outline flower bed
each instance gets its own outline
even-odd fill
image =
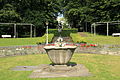
[[[77,46],[84,47],[97,47],[99,45],[95,44],[77,44]]]
[[[62,45],[67,46],[78,46],[76,44],[72,44],[60,43],[55,44],[57,43],[51,43],[46,45],[47,46],[58,46]]]
[[[69,43],[64,43],[63,42],[64,46],[72,46],[85,47],[98,47],[98,45],[96,44],[91,44],[79,43],[75,44],[73,43],[67,44]],[[50,44],[45,45],[47,46],[55,46],[57,45],[54,43],[50,43]],[[63,44],[61,43],[56,43],[59,45]]]

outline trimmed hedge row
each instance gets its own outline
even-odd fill
[[[77,33],[77,29],[73,28],[74,29],[63,29],[61,33],[61,36],[64,37],[69,37],[70,35],[70,33]],[[60,35],[58,31],[58,29],[49,29],[49,34],[54,34],[54,36],[59,36]]]

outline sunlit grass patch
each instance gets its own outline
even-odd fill
[[[46,35],[43,35],[42,37],[28,38],[0,38],[0,46],[11,46],[24,45],[37,45],[38,41],[40,43],[45,43],[46,41]],[[49,34],[48,37],[48,41],[51,42],[53,37],[54,37],[54,34]]]
[[[27,77],[33,72],[31,71],[12,71],[11,68],[18,66],[36,66],[42,64],[49,64],[51,63],[46,54],[27,55],[21,56],[16,56],[0,58],[0,80],[62,80],[60,79],[64,80],[68,79],[73,80],[120,80],[120,69],[119,71],[120,65],[120,56],[107,55],[93,54],[83,54],[79,53],[77,54],[78,53],[74,54],[71,61],[69,62],[74,62],[78,64],[82,64],[86,66],[93,75],[88,77],[77,77],[61,78],[47,78],[31,79]]]

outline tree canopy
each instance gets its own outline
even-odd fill
[[[87,22],[91,23],[101,21],[113,21],[117,20],[117,22],[120,18],[120,0],[0,0],[0,22],[20,22],[31,23],[40,28],[41,29],[43,29],[46,21],[49,21],[49,26],[51,27],[55,27],[57,24],[57,17],[59,13],[63,14],[68,23],[73,27],[78,27],[79,25],[84,26],[86,22],[89,23]]]
[[[118,0],[62,0],[60,1],[64,3],[62,3],[65,18],[67,18],[69,23],[71,23],[74,27],[78,26],[76,25],[83,22],[89,22],[93,23],[91,22],[104,21],[110,21],[119,20],[120,18],[120,1]]]
[[[1,18],[0,22],[7,22],[3,20],[5,20],[5,19],[15,22],[13,21],[17,22],[21,22],[32,23],[36,25],[36,26],[40,26],[43,27],[45,22],[46,21],[50,21],[48,22],[54,23],[58,15],[56,14],[59,12],[60,12],[59,4],[58,1],[54,0],[1,0],[0,3],[1,4],[0,9],[1,9],[0,12],[0,16],[2,19]],[[8,18],[8,16],[12,16],[10,17],[11,19]],[[7,6],[7,10],[6,8]],[[15,18],[17,19],[14,19]]]
[[[57,23],[57,19],[56,19],[58,15],[59,12],[61,12],[60,5],[58,1],[56,0],[0,0],[0,22],[9,23],[11,22],[16,23],[31,23],[35,25],[39,31],[36,32],[40,32],[37,34],[44,32],[45,29],[44,29],[46,25],[45,24],[46,21],[50,22],[49,23],[49,27],[56,27]]]

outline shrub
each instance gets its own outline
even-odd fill
[[[61,35],[63,37],[69,37],[70,35],[70,33],[77,33],[77,29],[73,28],[71,29],[63,29]],[[59,34],[58,29],[49,29],[49,33],[52,34],[54,34],[54,36],[59,36]]]
[[[35,44],[39,44],[47,42],[46,41],[46,34],[44,34],[41,38],[40,36],[40,40]],[[48,41],[49,43],[53,41],[52,40],[54,36],[54,34],[48,34]]]
[[[87,42],[85,38],[80,36],[79,34],[75,33],[71,33],[70,36],[72,39],[74,43],[86,43]]]

